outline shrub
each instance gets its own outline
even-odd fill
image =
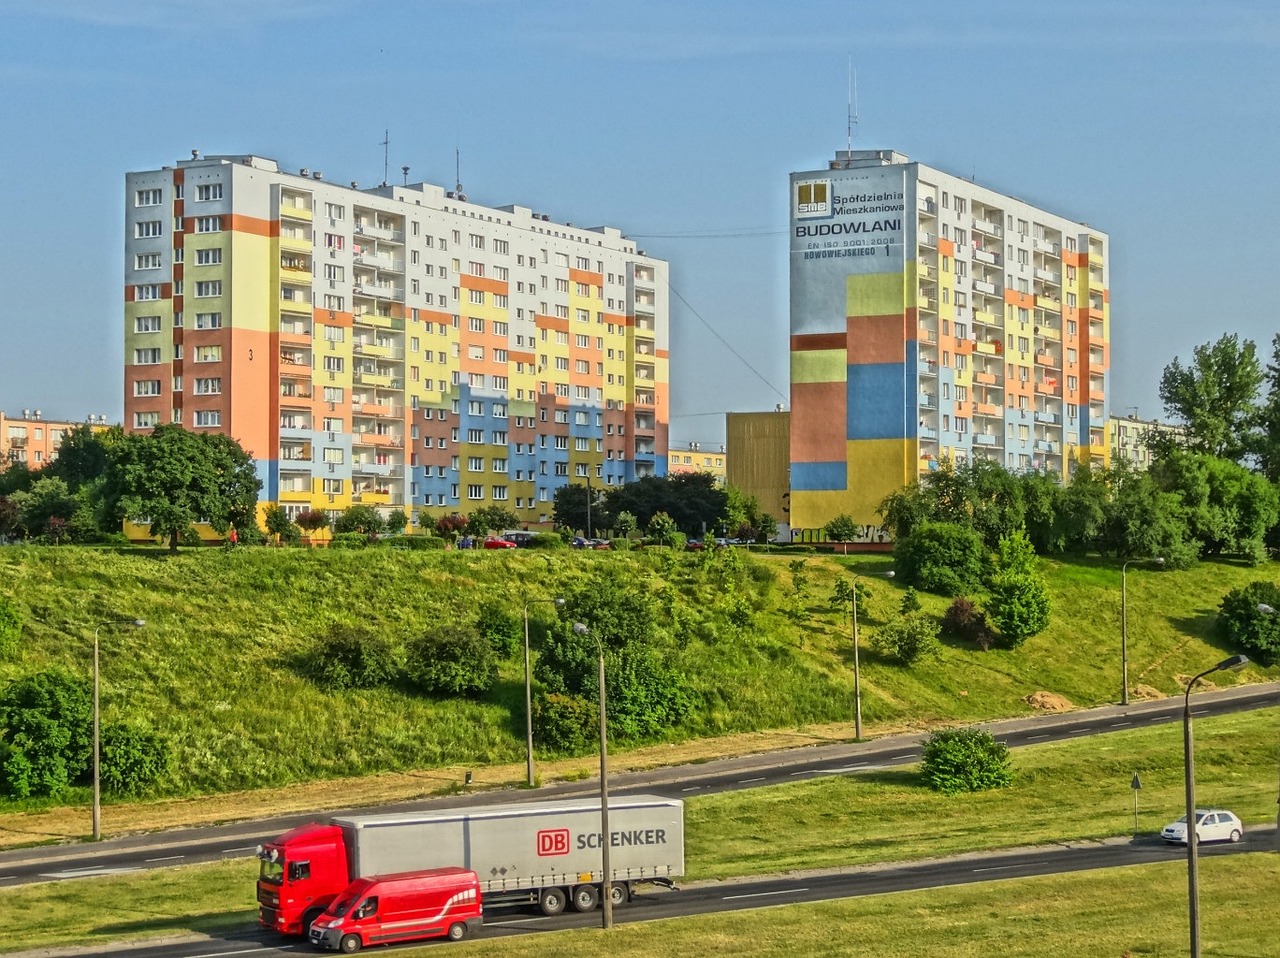
[[[948,795],[963,792],[970,792],[1010,786],[1013,778],[1008,746],[996,741],[988,731],[977,728],[943,730],[933,733],[923,746],[921,772],[930,788]]]
[[[169,771],[172,756],[167,740],[157,733],[125,724],[114,724],[103,727],[101,746],[101,785],[105,791],[122,795],[135,795],[145,792]]]
[[[683,675],[668,666],[652,647],[631,642],[621,653],[606,656],[607,719],[610,733],[622,740],[659,737],[683,723],[693,709],[694,697]],[[593,691],[599,681],[591,683]]]
[[[398,655],[395,645],[384,637],[362,627],[336,624],[304,654],[303,672],[314,681],[331,690],[370,688],[395,682],[399,673]]]
[[[540,533],[535,533],[532,537],[529,544],[529,548],[543,550],[562,550],[568,548],[568,544],[562,536],[556,533],[551,533],[544,532]]]
[[[330,548],[341,549],[363,549],[369,547],[370,541],[368,534],[360,532],[341,532],[334,535],[330,543]]]
[[[1050,603],[1047,586],[1037,569],[1034,550],[1025,532],[1020,530],[999,540],[995,572],[989,584],[990,597],[987,606],[991,621],[1006,643],[1014,646],[1047,628],[1050,620]]]
[[[486,692],[496,680],[497,669],[493,649],[474,627],[445,623],[436,626],[434,630],[410,640],[406,645],[405,666],[406,676],[415,687],[430,694],[449,695],[464,695]]]
[[[371,506],[359,504],[351,506],[342,512],[334,523],[334,530],[337,534],[358,532],[368,536],[375,536],[387,530],[385,521],[377,510]]]
[[[0,658],[7,658],[17,650],[19,638],[21,634],[23,619],[20,608],[12,599],[0,595]]]
[[[945,613],[941,624],[942,632],[955,639],[976,644],[985,651],[989,649],[994,640],[994,636],[987,622],[986,613],[980,609],[970,600],[964,597],[956,597]]]
[[[1280,588],[1268,581],[1256,581],[1241,588],[1228,592],[1222,600],[1215,628],[1224,639],[1262,664],[1269,665],[1280,659],[1280,614],[1258,610],[1261,603],[1280,611]]]
[[[957,595],[975,588],[980,584],[986,555],[981,536],[971,528],[951,523],[923,522],[894,547],[895,565],[908,585],[943,595]]]
[[[308,509],[299,513],[295,521],[300,528],[310,533],[326,527],[329,523],[328,517],[322,510]]]
[[[88,769],[92,744],[92,699],[90,682],[64,669],[48,669],[9,682],[0,695],[0,741],[23,753],[30,767],[31,795],[56,795]]]
[[[436,550],[443,551],[446,546],[446,540],[440,536],[430,535],[415,534],[404,536],[391,540],[389,544],[393,547],[413,551],[429,551]]]
[[[926,657],[938,657],[942,649],[938,640],[939,627],[929,616],[915,612],[890,622],[873,633],[871,644],[876,651],[905,665],[909,665]]]
[[[584,752],[596,740],[598,729],[598,705],[582,697],[552,693],[539,693],[533,702],[534,736],[540,746],[560,753],[573,754]]]
[[[523,621],[522,617],[507,613],[497,601],[489,601],[482,604],[477,619],[476,627],[499,658],[512,658],[523,649]]]
[[[899,610],[901,615],[909,615],[920,611],[922,607],[917,591],[912,587],[908,586],[904,591],[901,598]]]

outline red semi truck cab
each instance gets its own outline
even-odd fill
[[[348,858],[342,829],[336,825],[308,824],[288,831],[273,841],[258,848],[257,855],[260,861],[260,874],[257,885],[260,924],[283,934],[306,935],[312,922],[322,914],[350,881]]]

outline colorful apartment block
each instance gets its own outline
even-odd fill
[[[280,503],[293,515],[310,508],[336,512],[357,503],[431,517],[500,503],[530,523],[548,520],[555,489],[573,481],[612,485],[666,472],[669,413],[667,264],[647,256],[614,227],[578,228],[522,206],[487,207],[428,183],[361,188],[328,183],[318,171],[285,172],[272,160],[254,156],[194,156],[189,161],[126,176],[125,429],[140,432],[166,421],[226,433],[240,442],[256,461],[263,503]]]
[[[0,411],[0,472],[10,464],[22,463],[32,470],[38,470],[56,458],[63,437],[66,432],[81,425],[87,425],[95,432],[105,431],[108,427],[105,416],[92,415],[82,422],[45,420],[40,409],[26,409],[18,416],[8,416]]]
[[[724,443],[689,442],[671,445],[667,452],[668,474],[706,472],[714,476],[718,486],[724,486],[726,473],[726,455]]]
[[[948,458],[958,463],[982,457],[1016,471],[1041,470],[1068,478],[1079,465],[1108,462],[1108,375],[1110,356],[1107,234],[964,179],[930,168],[892,150],[840,151],[827,169],[790,175],[791,525],[796,539],[821,539],[824,524],[844,513],[863,526],[867,542],[882,539],[877,508],[884,498]]]

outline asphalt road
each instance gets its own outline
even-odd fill
[[[904,864],[720,882],[704,882],[670,891],[657,889],[640,892],[632,903],[614,910],[618,924],[856,897],[971,883],[1185,859],[1185,849],[1166,845],[1157,839],[1145,838],[1033,848]],[[231,934],[110,949],[114,958],[225,958],[248,955],[267,957],[315,953],[309,944],[297,939],[286,939],[257,927]],[[542,916],[530,910],[487,910],[483,934],[487,938],[536,933],[570,928],[599,927],[599,912],[567,913],[554,917]],[[1275,826],[1252,829],[1239,845],[1200,846],[1201,857],[1271,849],[1273,845]],[[40,950],[40,958],[48,958],[53,952]],[[378,954],[395,954],[394,946]]]
[[[547,785],[534,791],[499,790],[376,807],[332,811],[320,815],[308,814],[110,839],[102,843],[37,847],[0,852],[0,886],[131,872],[151,868],[250,856],[256,845],[300,824],[339,813],[373,813],[500,803],[517,800],[595,795],[599,784],[588,780]],[[697,764],[610,775],[611,794],[649,793],[678,798],[774,784],[827,775],[855,774],[918,761],[924,734],[891,736],[864,742],[785,750]],[[988,723],[983,726],[1012,748],[1181,720],[1182,697],[1146,702]],[[1192,713],[1198,717],[1280,705],[1279,682],[1195,694]]]

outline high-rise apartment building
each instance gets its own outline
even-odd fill
[[[168,422],[226,433],[239,441],[256,461],[264,502],[280,503],[294,514],[309,508],[337,511],[357,502],[432,516],[501,503],[530,523],[549,519],[555,489],[572,481],[606,486],[666,472],[669,412],[667,269],[612,227],[578,228],[520,206],[486,207],[430,183],[362,189],[329,183],[316,171],[285,172],[261,156],[195,156],[174,166],[126,175],[125,428],[135,432]]]
[[[1068,478],[1076,466],[1108,460],[1109,238],[1102,232],[889,151],[840,151],[825,170],[791,174],[790,321],[791,342],[790,521],[796,539],[819,538],[826,522],[843,513],[865,525],[869,542],[878,536],[877,508],[886,495],[909,484],[942,460],[990,459],[1014,471],[1042,470]]]

